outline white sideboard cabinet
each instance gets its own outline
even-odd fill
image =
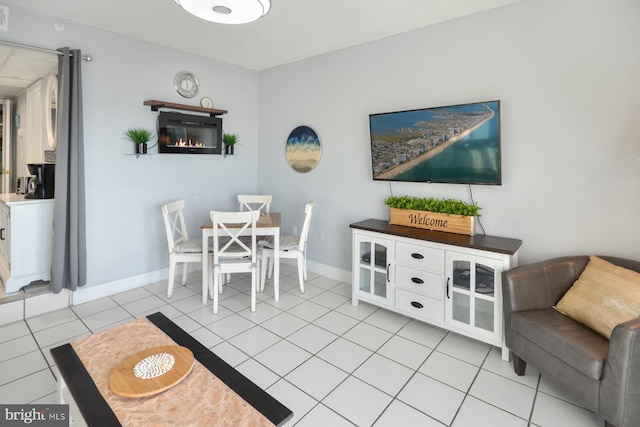
[[[353,249],[352,281],[353,285],[352,303],[357,306],[360,300],[370,303],[501,348],[503,359],[508,360],[508,350],[504,344],[501,281],[501,272],[517,265],[517,251],[522,244],[521,240],[482,235],[470,236],[426,230],[411,227],[392,225],[382,220],[370,219],[351,224]]]
[[[6,294],[17,292],[26,285],[36,280],[50,281],[53,243],[53,199],[25,199],[23,195],[7,193],[0,195],[0,277],[3,281]]]

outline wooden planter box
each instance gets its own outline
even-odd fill
[[[475,217],[458,215],[437,213],[433,212],[390,208],[390,224],[399,225],[452,233],[468,235],[475,235]]]

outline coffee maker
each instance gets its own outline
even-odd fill
[[[54,198],[54,186],[55,164],[51,163],[47,163],[43,164],[27,164],[28,169],[30,174],[32,174],[32,178],[29,182],[29,186],[27,194],[25,196],[26,199],[49,199]]]

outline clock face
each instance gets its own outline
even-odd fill
[[[187,98],[191,98],[195,96],[198,90],[198,80],[192,73],[183,71],[177,74],[174,78],[174,87],[178,93],[182,96]]]

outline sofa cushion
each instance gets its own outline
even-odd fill
[[[594,380],[600,380],[604,363],[608,353],[609,342],[599,334],[553,309],[544,309],[530,310],[513,313],[511,319],[511,327],[515,333],[518,333],[555,356]]]
[[[619,324],[635,318],[640,317],[640,273],[610,263],[595,256],[591,256],[588,264],[578,279],[557,304],[554,308],[566,315],[596,331],[609,340],[614,327]]]

